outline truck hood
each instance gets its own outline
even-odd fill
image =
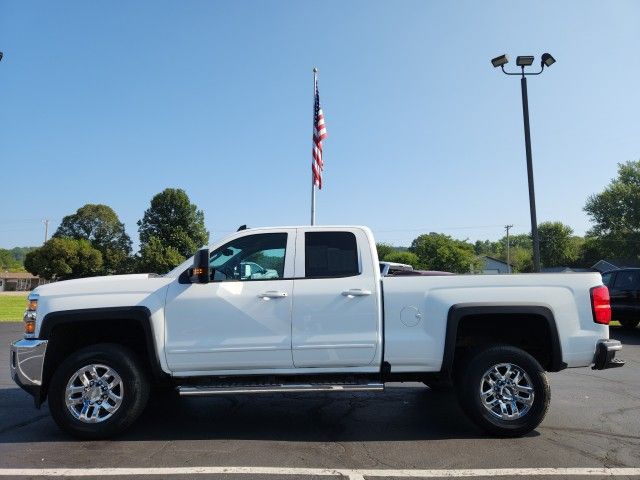
[[[32,292],[38,294],[42,297],[71,296],[77,295],[100,294],[116,294],[120,293],[133,294],[152,293],[175,279],[154,275],[156,274],[128,274],[126,275],[118,275],[93,277],[61,281],[39,286]]]

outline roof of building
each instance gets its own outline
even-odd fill
[[[28,272],[0,272],[0,279],[35,279],[40,278]]]
[[[559,266],[557,267],[543,267],[541,270],[542,273],[555,273],[576,272],[590,272],[595,271],[591,268],[572,267],[564,266]]]

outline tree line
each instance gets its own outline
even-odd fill
[[[575,235],[571,227],[558,221],[540,223],[538,227],[539,233],[541,263],[543,267],[562,267],[589,268],[599,260],[607,258],[636,262],[640,261],[640,160],[618,164],[618,174],[601,193],[590,196],[585,203],[584,210],[594,226],[583,237]],[[416,237],[408,249],[394,247],[387,244],[378,244],[378,255],[381,260],[410,264],[416,268],[430,270],[440,270],[461,273],[475,272],[480,269],[482,256],[489,256],[507,262],[507,240],[506,236],[497,241],[479,240],[474,243],[464,240],[455,239],[447,235],[434,232]],[[531,233],[509,236],[509,259],[514,272],[531,272],[533,268]]]
[[[15,247],[10,249],[6,249],[0,248],[0,271],[9,271],[11,272],[24,270],[23,264],[27,253],[37,248],[38,247]]]
[[[29,272],[47,279],[61,279],[138,272],[166,273],[208,243],[209,233],[204,226],[204,213],[192,203],[184,190],[168,188],[154,196],[143,216],[137,223],[141,249],[136,253],[132,253],[132,242],[117,214],[108,205],[88,204],[64,218],[52,238],[39,248],[22,250],[0,250],[0,266],[14,265],[24,257],[24,266]],[[571,227],[558,221],[540,223],[539,228],[541,262],[544,267],[589,267],[604,257],[640,261],[640,160],[619,164],[618,174],[603,191],[588,198],[583,208],[594,226],[583,236],[577,236]],[[377,244],[379,259],[408,264],[420,269],[467,273],[481,271],[483,255],[506,261],[507,253],[506,236],[497,241],[479,240],[473,243],[440,233],[432,232],[417,236],[408,248]],[[515,272],[533,271],[531,234],[518,234],[509,237],[509,258]]]
[[[86,204],[71,215],[65,216],[53,236],[41,247],[27,253],[24,260],[24,267],[33,274],[51,280],[59,280],[91,276],[143,272],[166,273],[190,256],[199,248],[208,243],[209,235],[204,223],[204,213],[193,204],[184,190],[168,188],[153,197],[142,218],[137,222],[140,241],[140,250],[133,255],[131,237],[125,232],[125,227],[111,207],[101,204]]]

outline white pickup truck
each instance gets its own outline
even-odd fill
[[[257,394],[267,392],[312,392],[383,391],[386,381],[421,381],[430,385],[452,382],[464,411],[482,428],[498,436],[521,436],[538,426],[548,409],[550,395],[545,373],[571,367],[611,368],[624,365],[614,356],[621,348],[620,342],[609,339],[610,308],[608,291],[598,273],[381,277],[374,239],[369,228],[352,226],[259,228],[242,230],[196,255],[164,276],[141,274],[77,279],[40,286],[31,293],[24,320],[25,338],[12,344],[10,366],[13,380],[33,395],[38,408],[47,398],[51,414],[61,429],[81,438],[102,438],[116,434],[132,424],[143,410],[151,392],[165,386],[184,395]],[[254,263],[272,274],[257,277],[248,266]]]

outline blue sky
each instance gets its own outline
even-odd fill
[[[616,173],[616,163],[639,158],[640,2],[515,2],[233,1],[27,2],[2,0],[0,4],[0,49],[6,54],[0,65],[0,165],[1,169],[0,246],[37,245],[43,240],[42,218],[51,218],[53,231],[62,217],[86,203],[106,203],[114,208],[136,241],[138,221],[153,195],[166,187],[182,187],[203,211],[214,240],[246,223],[251,226],[305,224],[309,221],[312,108],[312,66],[320,68],[320,92],[329,134],[325,144],[325,187],[318,194],[318,224],[369,224],[379,240],[406,246],[419,232],[438,231],[469,240],[502,237],[504,224],[515,224],[515,234],[530,230],[519,81],[491,68],[490,59],[499,54],[554,54],[558,63],[528,83],[539,221],[561,220],[581,234],[590,227],[582,208],[588,195],[600,191]]]

